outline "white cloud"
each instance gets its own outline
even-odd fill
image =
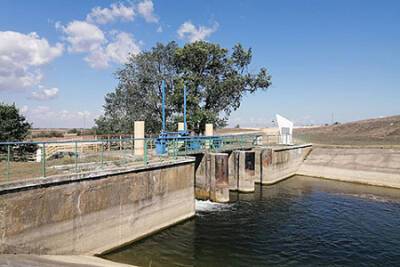
[[[119,3],[120,4],[113,3],[115,4],[111,4],[110,8],[103,8],[97,7],[93,8],[89,14],[87,15],[86,20],[91,23],[104,24],[106,24],[115,21],[119,19],[123,21],[132,21],[134,18],[135,14],[134,10],[132,6],[127,6],[123,4]]]
[[[51,88],[45,89],[47,88],[40,87],[41,90],[32,93],[32,94],[30,98],[32,99],[44,101],[42,100],[50,100],[55,98],[58,96],[59,90],[58,88]]]
[[[135,6],[118,3],[111,4],[109,8],[94,7],[86,17],[86,21],[75,20],[69,23],[65,26],[57,21],[54,26],[64,34],[64,39],[68,45],[68,51],[72,53],[84,53],[84,59],[91,68],[103,69],[109,67],[111,63],[116,63],[121,64],[127,61],[129,54],[135,55],[140,52],[140,43],[136,41],[130,33],[113,30],[103,32],[98,25],[107,23],[118,20],[130,21],[134,19],[136,9],[141,16],[148,22],[158,22],[158,18],[154,14],[154,6],[152,0],[144,0]],[[160,26],[158,32],[163,31]]]
[[[140,47],[136,42],[131,34],[124,32],[114,33],[113,41],[109,43],[104,47],[90,53],[85,59],[91,67],[100,69],[108,67],[111,62],[122,64],[126,62],[128,58],[129,54],[135,55],[140,52]]]
[[[145,0],[141,2],[136,6],[140,15],[142,15],[146,22],[153,23],[157,23],[159,19],[158,18],[154,13],[154,5],[152,1],[153,0]]]
[[[208,37],[218,29],[218,23],[214,23],[213,27],[209,27],[203,26],[201,25],[197,27],[190,21],[185,21],[179,28],[177,32],[179,37],[179,38],[184,39],[190,42],[196,42],[194,41],[204,40]]]
[[[115,41],[107,45],[106,50],[106,52],[108,56],[112,61],[120,63],[125,63],[127,60],[129,54],[137,55],[140,51],[139,45],[136,43],[132,35],[128,33],[124,32],[121,32],[115,35]]]
[[[158,26],[157,30],[156,30],[158,33],[162,33],[163,31],[163,30],[162,26]]]
[[[106,52],[105,54],[104,48],[100,48],[94,51],[93,51],[87,55],[84,59],[89,65],[91,68],[100,69],[104,69],[108,67],[109,67],[109,57],[108,59]]]
[[[68,50],[71,52],[87,52],[94,51],[100,48],[102,44],[106,42],[106,39],[102,30],[99,29],[96,25],[83,21],[78,21],[76,20],[71,22],[66,26],[56,25],[56,28],[61,28],[65,35],[65,39],[69,44]]]
[[[43,77],[40,70],[40,66],[47,64],[63,53],[63,45],[58,43],[53,46],[51,46],[45,38],[41,38],[34,32],[27,34],[11,31],[0,31],[0,90],[13,90],[29,88],[40,83]]]

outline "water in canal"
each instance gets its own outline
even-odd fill
[[[256,193],[246,194],[231,193],[232,204],[217,204],[201,201],[196,202],[196,217],[105,256],[106,259],[141,266],[203,266],[207,267],[218,266],[315,266],[319,265],[334,266],[400,266],[400,190],[368,186],[304,177],[296,177],[272,186],[256,186]]]

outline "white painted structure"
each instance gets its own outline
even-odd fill
[[[291,145],[293,144],[292,133],[293,135],[293,122],[286,118],[278,114],[276,114],[277,124],[278,124],[280,136],[279,141],[280,144]]]

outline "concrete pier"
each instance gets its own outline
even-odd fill
[[[239,154],[233,151],[229,154],[228,159],[228,172],[229,186],[229,190],[233,191],[237,191],[238,189],[238,176]]]
[[[195,195],[196,199],[203,200],[208,200],[210,196],[210,180],[209,171],[210,165],[209,161],[210,159],[207,153],[200,153],[194,155],[196,163],[195,164],[195,184],[194,182],[195,189],[194,187]]]
[[[254,151],[234,151],[236,152],[233,152],[238,154],[238,191],[241,192],[254,192],[255,190],[255,155]]]
[[[229,192],[228,169],[228,154],[224,153],[209,153],[210,159],[210,200],[216,202],[222,203],[225,202],[229,202]]]
[[[261,183],[262,171],[262,161],[263,153],[266,153],[267,149],[266,147],[257,147],[253,149],[253,150],[255,154],[255,162],[254,160],[255,168],[255,182],[257,183]]]
[[[210,200],[216,202],[228,202],[229,200],[228,158],[228,154],[224,153],[207,153],[205,154],[200,154],[196,155],[196,167],[195,190],[195,195],[197,199],[204,200]]]

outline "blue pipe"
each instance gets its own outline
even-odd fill
[[[186,85],[184,85],[184,129],[185,133],[187,131],[187,127],[186,114]]]
[[[165,110],[165,82],[166,81],[162,80],[162,86],[161,84],[162,90],[162,132],[165,132],[166,130],[166,119],[165,115],[166,117]]]

